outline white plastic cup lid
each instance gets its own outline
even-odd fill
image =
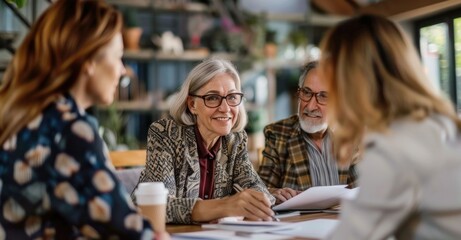
[[[138,187],[135,193],[138,205],[148,205],[161,204],[165,204],[167,201],[168,190],[165,187],[163,182],[144,182],[138,184]]]
[[[163,182],[141,182],[143,183],[139,183],[138,186],[136,194],[155,194],[153,195],[159,194],[163,194],[165,187]]]

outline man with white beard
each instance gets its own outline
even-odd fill
[[[328,127],[326,119],[326,106],[328,99],[327,86],[317,74],[317,60],[306,64],[303,68],[299,81],[297,93],[298,99],[298,114],[268,125],[264,128],[265,142],[265,148],[263,152],[263,158],[258,173],[276,199],[276,204],[286,201],[312,186],[322,186],[344,184],[355,186],[357,175],[354,165],[341,167],[337,165],[332,142],[332,132]]]

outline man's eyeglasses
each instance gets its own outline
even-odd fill
[[[244,93],[231,93],[223,97],[217,94],[198,95],[190,94],[189,95],[189,96],[198,97],[203,99],[205,106],[206,106],[210,108],[215,108],[219,107],[222,103],[223,99],[226,99],[227,104],[232,107],[239,106],[242,101]]]
[[[327,103],[328,99],[328,93],[324,91],[318,92],[314,92],[305,88],[298,88],[297,92],[299,99],[303,100],[303,101],[308,102],[313,98],[311,97],[315,96],[316,102],[321,105],[325,105]]]

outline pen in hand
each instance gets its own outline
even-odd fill
[[[244,191],[244,190],[239,184],[235,183],[233,184],[233,188],[236,192],[240,192]],[[272,220],[277,222],[281,221],[279,219],[274,216],[271,216]]]
[[[233,185],[233,189],[237,192],[241,192],[245,190],[238,184],[234,183]]]

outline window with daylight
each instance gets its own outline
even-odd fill
[[[457,109],[458,113],[461,113],[461,9],[457,9],[415,22],[417,38],[419,41],[419,47],[422,61],[429,77],[435,87],[443,91],[453,102]]]

